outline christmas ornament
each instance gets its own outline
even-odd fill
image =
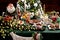
[[[55,15],[52,15],[51,18],[53,22],[56,22],[57,19]]]
[[[34,6],[37,7],[39,5],[36,3],[34,3]]]
[[[4,19],[4,21],[8,21],[12,20],[12,17],[10,16],[6,16]]]
[[[28,3],[27,8],[28,9],[30,9],[31,6],[30,3]]]
[[[24,0],[20,0],[23,2],[24,2]]]
[[[9,3],[7,7],[7,11],[10,13],[13,13],[15,10],[15,8],[13,4],[11,3]]]
[[[24,22],[20,20],[19,19],[18,24],[20,24],[20,25],[24,24]]]

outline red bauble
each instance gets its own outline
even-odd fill
[[[54,21],[58,20],[57,19],[54,15],[51,19]]]
[[[4,16],[4,21],[8,21],[12,20],[12,17],[10,16],[6,16],[5,18]]]

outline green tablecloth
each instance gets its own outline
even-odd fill
[[[56,33],[60,33],[60,30],[51,30],[39,31],[24,31],[14,30],[15,34],[22,36],[29,37],[33,36],[31,35],[35,33],[33,32],[40,32],[42,35],[42,33],[44,34],[47,33],[45,34],[50,33],[48,34],[53,33],[55,34]],[[41,35],[41,40],[42,40],[44,36]]]
[[[60,33],[60,30],[50,30],[52,31],[47,30],[46,32],[46,30],[41,33]]]
[[[45,33],[60,33],[60,30],[51,30],[39,31],[23,31],[15,30],[13,31],[17,34],[22,33],[32,33],[36,32]]]

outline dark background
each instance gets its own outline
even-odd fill
[[[59,11],[60,13],[60,0],[41,0],[42,4],[45,4],[45,11],[54,11],[52,10]]]
[[[60,0],[41,0],[43,6],[44,3],[45,5],[45,11],[50,11],[55,10],[60,12]],[[16,7],[16,2],[19,0],[0,0],[0,12],[3,11],[5,11],[5,9],[8,4],[9,3],[13,3]]]

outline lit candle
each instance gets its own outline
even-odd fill
[[[41,15],[45,13],[44,12],[41,5],[41,1],[39,5],[40,7],[40,13]]]
[[[2,16],[4,16],[5,12],[4,13],[3,11]]]
[[[45,3],[44,5],[44,13],[45,11]]]

